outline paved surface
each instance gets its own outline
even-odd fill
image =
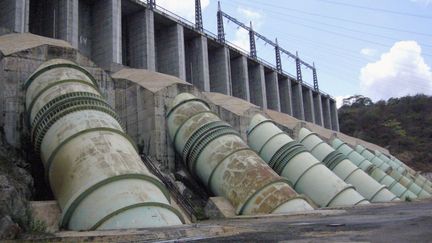
[[[206,221],[202,223],[159,229],[146,229],[88,232],[63,232],[52,235],[28,235],[23,237],[29,239],[38,239],[42,241],[69,241],[73,242],[88,241],[108,242],[112,241],[121,242],[138,242],[151,241],[174,242],[180,241],[215,242],[227,241],[236,242],[242,241],[253,242],[276,242],[280,241],[315,242],[432,242],[432,200],[419,202],[385,204],[353,208],[302,215],[287,215],[239,218],[213,221]]]

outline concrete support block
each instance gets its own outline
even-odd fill
[[[280,100],[279,91],[278,79],[278,75],[276,71],[270,71],[272,72],[268,72],[265,74],[265,78],[266,96],[268,109],[270,109],[281,112]]]
[[[314,107],[312,90],[310,88],[306,87],[302,87],[303,104],[304,108],[305,120],[309,122],[315,123],[315,114]]]
[[[79,34],[78,36],[79,15],[78,11],[79,11],[79,0],[59,0],[58,19],[58,28],[57,30],[58,34],[57,38],[62,39],[70,43],[73,47],[78,48]]]
[[[0,0],[0,26],[11,30],[19,33],[28,32],[29,28],[29,0]]]
[[[322,96],[322,100],[323,114],[324,127],[330,129],[332,129],[331,114],[330,104],[330,100],[329,97],[326,97]]]
[[[210,85],[210,92],[217,92],[228,95],[232,95],[231,78],[231,72],[229,51],[227,47],[223,46],[224,47],[217,48],[209,52],[209,63]]]
[[[185,53],[186,57],[186,80],[203,91],[210,91],[209,61],[208,58],[208,47],[207,38],[201,35],[188,41],[187,40]]]
[[[155,43],[154,24],[154,12],[147,9],[144,9],[140,11],[132,14],[126,18],[127,20],[126,29],[127,27],[127,60],[124,60],[128,66],[135,68],[146,69],[153,71],[156,71]]]
[[[314,108],[315,114],[315,123],[318,125],[322,126],[324,125],[323,122],[324,118],[323,117],[323,107],[322,103],[321,94],[319,93],[313,93]]]
[[[232,91],[232,96],[237,97],[245,100],[250,101],[249,82],[249,76],[248,71],[247,58],[244,56],[239,56],[239,57],[232,59],[231,60],[231,69]]]
[[[59,231],[59,227],[61,215],[61,211],[56,201],[31,201],[29,207],[30,205],[32,219],[36,222],[39,222],[46,226],[45,231],[47,233],[54,233]]]
[[[300,83],[296,82],[291,82],[292,94],[292,98],[293,116],[296,118],[301,120],[305,120],[305,118],[304,108],[303,101],[302,86]]]
[[[292,116],[293,114],[292,100],[292,95],[291,82],[289,78],[285,76],[279,76],[278,84],[279,86],[279,92],[280,100],[281,112],[288,114]]]
[[[329,99],[330,104],[330,108],[331,118],[332,129],[336,131],[339,131],[339,125],[338,116],[337,105],[335,100],[331,99],[330,101]]]
[[[156,34],[156,59],[157,71],[163,73],[175,76],[183,80],[186,80],[185,59],[184,32],[183,28],[180,24],[176,24],[160,29]]]
[[[105,68],[110,67],[112,63],[122,63],[122,47],[121,40],[122,42],[121,33],[121,0],[97,0],[94,4],[92,14],[93,14],[92,39],[92,58],[96,63]]]
[[[204,209],[206,216],[210,218],[211,219],[220,219],[231,218],[236,216],[234,207],[232,205],[226,198],[222,197],[210,197]]]
[[[250,63],[250,65],[248,65],[249,85],[250,97],[250,102],[265,109],[267,109],[267,99],[266,95],[265,78],[264,68],[261,64],[255,63]]]

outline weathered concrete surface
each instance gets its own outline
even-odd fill
[[[139,69],[131,69],[127,68],[114,73],[112,76],[115,82],[115,90],[116,110],[124,124],[127,132],[138,145],[140,151],[149,155],[160,161],[163,167],[168,168],[172,171],[175,167],[175,152],[166,132],[166,117],[167,107],[177,94],[183,92],[190,92],[200,96],[199,91],[190,84],[175,77],[150,71]]]
[[[24,115],[24,92],[22,88],[23,83],[36,69],[40,65],[47,60],[55,58],[61,58],[71,60],[88,70],[97,81],[104,96],[108,101],[110,105],[114,106],[114,98],[113,83],[109,75],[88,59],[80,54],[77,50],[72,48],[67,42],[60,40],[56,40],[26,33],[27,34],[12,34],[0,36],[0,74],[0,113],[3,114],[0,118],[0,126],[4,125],[5,138],[7,142],[16,148],[21,148],[22,144],[28,142],[25,136],[28,131],[27,122],[23,121]]]
[[[292,136],[296,139],[298,130],[302,127],[306,127],[313,132],[318,133],[321,138],[327,142],[331,140],[335,135],[351,146],[355,146],[359,144],[371,150],[377,150],[388,155],[388,150],[379,146],[360,139],[349,136],[345,134],[328,129],[310,122],[305,122],[287,114],[267,109],[263,109],[253,104],[242,99],[218,93],[208,92],[204,92],[204,94],[211,102],[212,110],[216,111],[219,116],[225,121],[229,123],[244,136],[251,117],[257,113],[264,113],[282,127],[284,131],[288,132]]]
[[[373,242],[430,242],[432,235],[432,201],[425,201],[406,203],[377,204],[373,206],[356,207],[333,211],[322,211],[317,213],[290,215],[282,215],[263,217],[244,217],[233,219],[206,221],[206,222],[176,227],[170,227],[158,229],[143,229],[119,231],[77,232],[61,232],[51,236],[38,236],[24,235],[25,239],[38,239],[42,241],[61,241],[66,242],[89,241],[107,242],[111,241],[188,241],[211,242],[229,241],[233,242],[246,241],[262,242],[266,241],[325,242],[350,242],[354,241]]]
[[[225,95],[219,93],[205,92],[204,94],[207,99],[211,101],[210,104],[212,111],[216,112],[222,120],[229,123],[234,129],[238,131],[243,139],[246,140],[246,131],[248,127],[250,121],[250,117],[258,112],[261,112],[260,107],[257,106],[242,99]]]
[[[42,225],[46,227],[44,232],[53,233],[59,231],[59,225],[60,221],[61,211],[56,201],[31,201],[30,204],[32,218],[35,222],[39,222]]]
[[[61,40],[53,39],[27,33],[23,33],[21,34],[11,34],[0,36],[0,49],[1,53],[5,56],[15,53],[33,48],[44,45],[50,45],[68,48],[73,48],[68,42]]]

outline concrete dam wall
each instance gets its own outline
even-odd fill
[[[5,0],[0,3],[0,26],[21,33],[28,32],[47,37],[65,40],[105,70],[116,71],[123,66],[150,70],[171,75],[192,84],[200,90],[206,92],[217,92],[243,99],[263,108],[279,111],[309,122],[337,131],[339,130],[336,102],[333,98],[264,61],[236,48],[227,42],[222,42],[206,30],[200,31],[193,25],[160,7],[152,8],[139,0],[64,0]]]

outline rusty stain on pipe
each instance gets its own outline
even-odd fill
[[[192,174],[198,177],[215,195],[222,196],[229,200],[236,210],[237,214],[245,215],[279,213],[297,211],[314,210],[307,201],[296,193],[290,186],[287,180],[280,177],[254,152],[247,145],[230,125],[224,122],[215,114],[211,112],[206,102],[188,93],[182,93],[176,96],[170,109],[167,114],[169,135],[174,144],[176,151],[180,154]]]

